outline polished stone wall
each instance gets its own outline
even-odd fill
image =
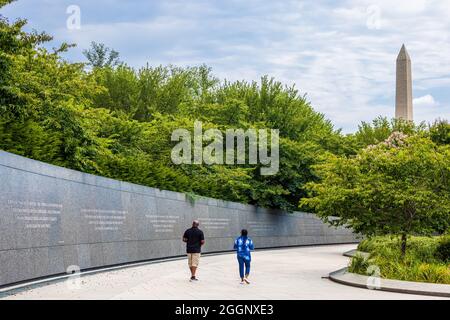
[[[242,228],[247,228],[257,248],[302,245],[355,242],[355,238],[349,230],[330,228],[313,215],[300,212],[291,214],[259,208],[253,206],[207,198],[202,198],[192,203],[181,193],[160,190],[83,173],[59,167],[0,151],[0,286],[35,278],[64,273],[72,266],[86,269],[166,257],[184,255],[184,246],[180,239],[185,229],[189,227],[193,219],[199,219],[206,238],[205,252],[232,250],[233,240]]]

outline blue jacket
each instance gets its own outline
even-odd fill
[[[248,237],[240,236],[235,240],[234,244],[234,248],[237,252],[237,256],[243,258],[247,260],[251,260],[251,251],[254,250],[254,245],[252,239]]]

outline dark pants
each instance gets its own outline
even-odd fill
[[[244,275],[249,275],[250,271],[250,259],[247,257],[238,256],[237,258],[238,260],[239,265],[239,269],[240,277],[244,279]],[[244,271],[244,265],[245,267],[245,274]]]

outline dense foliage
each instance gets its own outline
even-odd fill
[[[307,101],[292,87],[286,87],[273,79],[264,76],[260,82],[238,82],[219,81],[206,66],[180,68],[173,66],[145,66],[136,70],[119,61],[117,52],[101,44],[93,43],[91,48],[85,51],[88,63],[68,63],[60,55],[71,46],[64,43],[58,50],[49,51],[42,45],[52,39],[49,35],[23,32],[24,20],[12,22],[1,16],[0,91],[0,148],[23,156],[82,171],[154,187],[291,210],[297,209],[299,199],[305,195],[304,184],[315,178],[310,168],[324,152],[344,154],[347,147],[342,135],[320,114],[314,111]],[[261,176],[258,165],[173,165],[170,156],[175,143],[170,140],[172,132],[179,127],[192,131],[194,120],[202,120],[204,129],[215,128],[224,131],[228,128],[267,128],[280,130],[280,171],[275,176]]]
[[[436,249],[436,253],[435,254],[436,258],[440,260],[449,264],[450,264],[450,236],[445,236],[447,237],[443,237],[439,243]]]
[[[354,230],[368,236],[388,234],[402,236],[402,253],[405,254],[407,237],[413,234],[431,234],[435,232],[443,232],[450,227],[450,145],[437,145],[428,137],[420,135],[408,136],[399,132],[394,132],[383,142],[366,147],[352,157],[340,157],[331,155],[321,164],[314,167],[321,180],[318,182],[310,182],[307,186],[310,192],[311,197],[301,201],[314,208],[318,214],[325,218],[332,214],[339,217],[334,223],[350,225]]]
[[[325,220],[330,215],[339,215],[343,224],[352,221],[356,231],[369,234],[443,231],[448,221],[450,124],[441,120],[428,127],[401,121],[378,118],[372,124],[362,123],[355,134],[344,135],[310,105],[304,96],[293,87],[287,87],[268,77],[262,77],[259,82],[238,81],[232,82],[218,80],[207,66],[185,67],[148,65],[135,69],[120,61],[118,52],[95,42],[84,51],[87,61],[83,63],[72,63],[62,59],[62,54],[72,46],[64,43],[57,49],[47,50],[45,44],[53,38],[44,33],[22,31],[26,20],[11,21],[0,15],[0,149],[60,166],[153,187],[289,210],[297,209],[300,201],[309,196],[313,198],[302,201],[303,210],[317,211]],[[175,144],[170,138],[174,129],[185,128],[192,132],[195,120],[203,121],[203,129],[216,128],[223,132],[230,128],[264,128],[280,130],[280,171],[275,175],[262,177],[258,165],[175,165],[171,159],[171,151]],[[404,146],[390,147],[382,144],[394,131],[409,135]],[[12,1],[0,0],[0,8]]]
[[[442,259],[440,254],[441,246],[445,243],[450,243],[448,236],[442,236],[440,237],[412,237],[409,242],[409,249],[405,257],[401,257],[398,253],[398,239],[387,237],[376,237],[364,240],[359,244],[358,249],[361,251],[371,253],[368,258],[358,255],[351,260],[348,271],[365,275],[377,276],[387,279],[396,279],[400,280],[450,284],[450,268],[447,260]]]

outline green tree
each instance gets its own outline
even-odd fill
[[[372,123],[362,122],[358,127],[357,132],[351,135],[353,137],[354,149],[356,151],[371,145],[376,144],[385,140],[394,132],[401,132],[408,135],[424,132],[426,127],[424,123],[417,125],[413,122],[394,118],[388,121],[388,118],[379,116],[372,121]]]
[[[356,154],[360,149],[383,140],[396,130],[428,137],[441,146],[448,145],[448,124],[433,125],[426,133],[409,123],[390,123],[386,120],[377,120],[371,125],[363,124],[357,134],[344,137],[323,114],[316,112],[307,100],[294,86],[289,87],[265,75],[258,81],[219,81],[205,65],[181,68],[174,66],[149,66],[135,69],[119,61],[117,52],[101,44],[93,43],[90,49],[85,52],[92,68],[86,68],[86,63],[70,63],[60,56],[72,46],[64,43],[54,51],[46,50],[43,44],[52,39],[48,34],[24,31],[25,19],[12,22],[0,15],[0,149],[62,166],[148,186],[295,211],[300,200],[307,196],[307,183],[318,182],[319,177],[313,168],[328,153],[337,156]],[[252,128],[280,129],[280,171],[274,176],[260,176],[259,165],[173,165],[170,156],[174,143],[170,139],[172,131],[182,127],[192,132],[194,120],[202,120],[204,129],[217,128],[222,131],[239,128],[246,129]],[[1,0],[0,6],[12,2]]]
[[[449,145],[450,143],[450,124],[447,120],[439,119],[441,120],[436,120],[429,128],[429,135],[432,140],[437,144],[445,145]]]
[[[83,70],[84,65],[79,63],[69,63],[60,58],[60,53],[71,47],[64,43],[57,49],[50,52],[41,46],[52,39],[48,34],[35,32],[27,33],[22,30],[27,20],[21,20],[11,23],[5,18],[0,17],[1,39],[0,64],[4,67],[0,68],[0,89],[2,93],[0,101],[0,148],[29,157],[84,171],[101,173],[95,162],[101,152],[103,140],[97,138],[91,134],[92,130],[87,127],[83,117],[84,110],[91,104],[90,97],[99,89],[92,77]]]
[[[438,146],[428,138],[417,135],[408,137],[402,133],[394,132],[387,140],[376,145],[372,145],[362,150],[354,157],[340,157],[331,155],[321,164],[313,166],[321,179],[320,182],[311,182],[307,185],[311,198],[301,200],[301,205],[312,207],[327,222],[331,216],[338,216],[330,222],[336,225],[348,225],[356,232],[369,236],[390,234],[401,237],[401,251],[404,256],[407,246],[408,235],[429,234],[436,232],[442,232],[450,225],[450,148],[446,146]]]
[[[44,33],[38,33],[34,31],[31,33],[27,33],[22,30],[23,26],[28,22],[24,19],[19,19],[12,23],[5,17],[0,14],[0,108],[1,114],[4,118],[8,117],[13,118],[22,118],[28,115],[34,110],[25,107],[30,101],[28,96],[14,86],[10,85],[15,81],[14,77],[16,72],[15,63],[15,57],[19,56],[26,57],[30,57],[34,52],[33,48],[38,45],[51,40],[50,36]],[[12,0],[2,0],[0,3],[0,8],[14,1]]]
[[[120,64],[119,53],[113,49],[107,47],[102,43],[97,43],[93,41],[90,48],[82,51],[84,55],[89,62],[88,64],[95,68],[110,67],[114,67]]]
[[[107,67],[93,69],[92,73],[97,83],[104,90],[100,90],[91,98],[93,102],[93,106],[97,108],[105,108],[114,111],[121,112],[132,118],[137,111],[140,95],[139,80],[134,70],[125,64],[121,64],[115,68]]]

